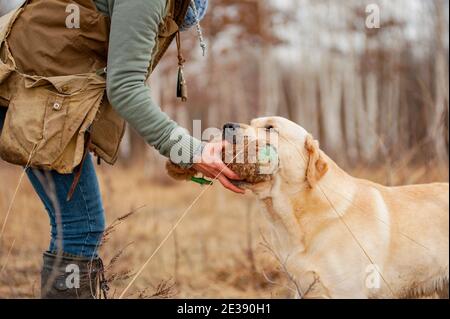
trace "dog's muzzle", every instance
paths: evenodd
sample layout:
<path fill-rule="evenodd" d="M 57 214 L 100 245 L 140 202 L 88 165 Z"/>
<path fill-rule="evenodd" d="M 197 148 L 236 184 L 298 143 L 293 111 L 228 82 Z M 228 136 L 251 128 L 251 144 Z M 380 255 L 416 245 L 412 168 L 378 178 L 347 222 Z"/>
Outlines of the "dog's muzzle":
<path fill-rule="evenodd" d="M 272 178 L 272 175 L 278 167 L 278 154 L 276 148 L 264 141 L 253 140 L 244 134 L 241 125 L 237 123 L 226 123 L 223 127 L 223 140 L 227 141 L 230 145 L 227 146 L 223 153 L 223 161 L 236 173 L 244 180 L 233 182 L 235 185 L 252 184 L 268 181 Z"/>

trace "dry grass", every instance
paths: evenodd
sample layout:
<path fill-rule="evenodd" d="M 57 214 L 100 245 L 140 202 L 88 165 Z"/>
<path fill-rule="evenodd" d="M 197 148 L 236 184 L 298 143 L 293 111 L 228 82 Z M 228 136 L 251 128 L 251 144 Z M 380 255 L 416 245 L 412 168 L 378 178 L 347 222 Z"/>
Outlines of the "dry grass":
<path fill-rule="evenodd" d="M 251 195 L 241 196 L 222 191 L 216 184 L 204 194 L 158 253 L 138 278 L 125 297 L 142 298 L 187 298 L 198 297 L 225 298 L 229 297 L 244 298 L 280 298 L 292 296 L 292 291 L 287 287 L 289 280 L 283 273 L 273 256 L 261 244 L 260 231 L 264 232 L 265 222 L 258 210 L 258 205 Z M 107 240 L 101 249 L 112 285 L 111 294 L 118 297 L 133 274 L 140 268 L 191 202 L 201 191 L 201 187 L 191 183 L 177 183 L 166 180 L 156 182 L 150 177 L 144 177 L 142 165 L 136 165 L 128 169 L 118 166 L 113 168 L 102 165 L 98 169 L 108 224 L 115 222 L 114 230 L 109 232 Z M 0 298 L 35 298 L 39 296 L 39 275 L 42 253 L 47 247 L 49 239 L 49 224 L 45 211 L 27 180 L 25 180 L 15 201 L 0 248 Z M 400 168 L 390 175 L 385 168 L 370 170 L 364 169 L 352 169 L 355 175 L 381 182 L 395 184 L 437 181 L 448 181 L 448 167 L 431 167 Z M 21 169 L 0 163 L 0 220 L 2 223 Z M 135 212 L 124 219 L 116 219 L 131 212 Z"/>

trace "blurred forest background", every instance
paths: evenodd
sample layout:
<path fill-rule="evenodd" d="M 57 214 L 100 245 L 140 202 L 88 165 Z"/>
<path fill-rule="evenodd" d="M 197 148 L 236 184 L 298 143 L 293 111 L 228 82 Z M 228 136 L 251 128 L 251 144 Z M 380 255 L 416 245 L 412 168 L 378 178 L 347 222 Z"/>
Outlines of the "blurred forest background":
<path fill-rule="evenodd" d="M 256 117 L 271 115 L 284 116 L 302 125 L 318 139 L 326 152 L 351 174 L 390 185 L 443 181 L 448 182 L 449 52 L 449 1 L 443 0 L 210 0 L 210 9 L 201 25 L 208 44 L 208 56 L 202 57 L 195 29 L 183 35 L 183 52 L 187 60 L 185 74 L 188 81 L 190 98 L 186 104 L 175 99 L 177 67 L 176 52 L 174 46 L 150 79 L 153 96 L 171 117 L 191 131 L 193 120 L 202 119 L 202 129 L 212 126 L 220 128 L 227 121 L 247 122 Z M 265 227 L 253 197 L 233 195 L 216 185 L 199 199 L 188 216 L 138 279 L 128 297 L 291 297 L 292 293 L 281 269 L 269 252 L 260 246 Z M 163 168 L 165 160 L 143 142 L 133 130 L 129 128 L 122 146 L 119 164 L 114 167 L 101 165 L 98 170 L 108 224 L 118 225 L 102 250 L 108 269 L 114 296 L 130 281 L 128 274 L 137 271 L 200 192 L 200 187 L 191 184 L 169 181 Z M 4 236 L 0 241 L 0 297 L 38 297 L 38 282 L 42 251 L 46 249 L 49 239 L 48 218 L 26 178 L 12 204 L 21 169 L 0 161 L 0 180 L 7 181 L 0 184 L 0 221 L 4 220 L 6 211 L 12 208 Z M 379 5 L 381 22 L 379 30 L 366 28 L 366 6 L 373 3 Z M 0 0 L 0 13 L 15 0 Z M 134 211 L 127 220 L 117 218 Z"/>
<path fill-rule="evenodd" d="M 203 127 L 220 127 L 226 121 L 246 122 L 256 117 L 270 115 L 284 116 L 302 125 L 320 141 L 326 152 L 343 165 L 383 165 L 402 159 L 414 162 L 436 160 L 441 163 L 448 162 L 448 116 L 449 94 L 448 22 L 449 2 L 444 0 L 425 1 L 415 0 L 377 1 L 351 0 L 341 1 L 325 0 L 263 0 L 211 0 L 209 13 L 202 25 L 208 40 L 208 56 L 201 58 L 195 31 L 183 43 L 188 59 L 186 70 L 190 92 L 188 104 L 180 104 L 174 98 L 175 76 L 175 54 L 166 58 L 152 80 L 153 93 L 165 110 L 186 128 L 191 129 L 193 119 L 201 119 Z M 380 7 L 381 25 L 379 29 L 366 28 L 366 5 L 376 3 Z M 131 149 L 144 150 L 136 135 L 131 141 Z M 124 156 L 132 156 L 125 149 Z"/>

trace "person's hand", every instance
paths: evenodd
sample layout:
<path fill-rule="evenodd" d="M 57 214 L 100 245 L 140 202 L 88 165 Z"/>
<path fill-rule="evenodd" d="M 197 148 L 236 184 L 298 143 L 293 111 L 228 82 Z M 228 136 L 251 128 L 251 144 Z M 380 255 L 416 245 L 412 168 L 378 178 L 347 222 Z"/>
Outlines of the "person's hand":
<path fill-rule="evenodd" d="M 241 178 L 223 163 L 222 158 L 222 151 L 224 147 L 229 143 L 225 141 L 221 141 L 219 142 L 213 142 L 206 144 L 201 155 L 201 159 L 197 159 L 195 164 L 193 166 L 194 169 L 203 174 L 207 177 L 215 179 L 218 179 L 221 184 L 226 188 L 236 193 L 242 194 L 246 192 L 242 189 L 232 184 L 229 180 L 240 180 Z"/>

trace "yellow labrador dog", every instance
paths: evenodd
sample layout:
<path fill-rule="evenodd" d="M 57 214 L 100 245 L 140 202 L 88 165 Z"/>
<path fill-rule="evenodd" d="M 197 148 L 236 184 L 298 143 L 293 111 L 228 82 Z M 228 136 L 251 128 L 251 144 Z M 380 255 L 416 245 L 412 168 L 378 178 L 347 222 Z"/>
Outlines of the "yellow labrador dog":
<path fill-rule="evenodd" d="M 280 117 L 254 119 L 250 125 L 231 124 L 239 131 L 238 135 L 246 136 L 250 139 L 261 139 L 260 130 L 276 132 L 278 137 L 276 148 L 279 162 L 270 179 L 255 183 L 244 183 L 259 199 L 273 228 L 272 245 L 292 276 L 296 279 L 300 293 L 306 298 L 410 298 L 436 295 L 448 299 L 449 257 L 449 184 L 437 184 L 388 187 L 350 176 L 322 151 L 307 131 L 295 123 Z"/>

